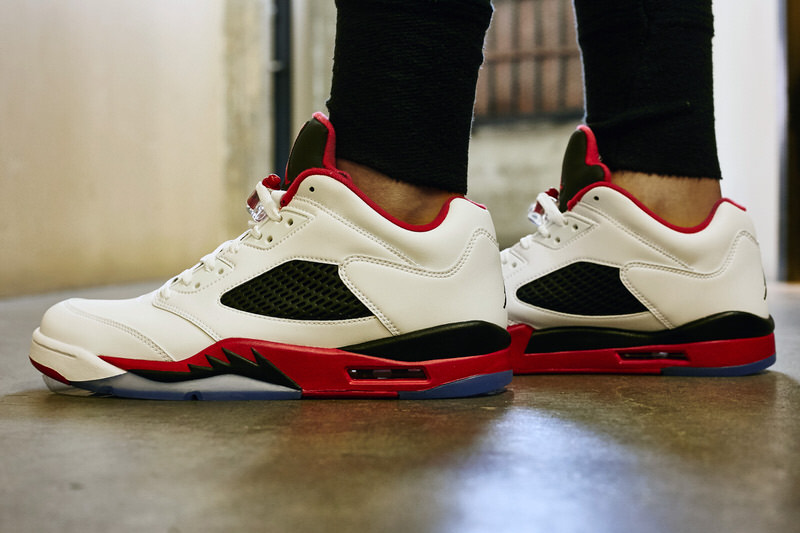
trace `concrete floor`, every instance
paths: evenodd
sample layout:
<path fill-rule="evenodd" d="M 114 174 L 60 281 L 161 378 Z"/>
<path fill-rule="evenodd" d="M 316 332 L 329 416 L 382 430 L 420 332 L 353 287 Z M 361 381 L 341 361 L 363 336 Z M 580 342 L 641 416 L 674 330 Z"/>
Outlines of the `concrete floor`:
<path fill-rule="evenodd" d="M 281 402 L 162 402 L 58 396 L 49 392 L 27 360 L 29 337 L 46 308 L 66 295 L 53 294 L 0 301 L 0 532 L 144 531 L 169 533 L 199 531 L 501 532 L 800 532 L 800 286 L 772 285 L 771 305 L 777 324 L 778 362 L 770 371 L 747 378 L 699 378 L 599 376 L 518 376 L 508 391 L 498 396 L 466 400 L 412 401 L 312 400 Z M 92 297 L 127 297 L 147 289 L 141 285 L 80 291 L 78 295 Z"/>

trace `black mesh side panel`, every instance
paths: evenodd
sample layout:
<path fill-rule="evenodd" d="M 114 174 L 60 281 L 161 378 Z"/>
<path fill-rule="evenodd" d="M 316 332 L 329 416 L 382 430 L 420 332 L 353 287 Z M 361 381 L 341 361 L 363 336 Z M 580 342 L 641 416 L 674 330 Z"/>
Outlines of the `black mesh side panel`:
<path fill-rule="evenodd" d="M 569 314 L 593 316 L 630 314 L 646 311 L 646 307 L 632 295 L 620 280 L 618 268 L 587 262 L 577 262 L 528 283 L 517 290 L 517 297 L 524 302 L 542 308 Z"/>
<path fill-rule="evenodd" d="M 294 260 L 283 264 L 225 293 L 220 300 L 222 304 L 245 312 L 272 317 L 301 320 L 343 320 L 371 316 L 372 314 L 361 301 L 356 298 L 338 276 L 338 265 L 298 260 Z"/>

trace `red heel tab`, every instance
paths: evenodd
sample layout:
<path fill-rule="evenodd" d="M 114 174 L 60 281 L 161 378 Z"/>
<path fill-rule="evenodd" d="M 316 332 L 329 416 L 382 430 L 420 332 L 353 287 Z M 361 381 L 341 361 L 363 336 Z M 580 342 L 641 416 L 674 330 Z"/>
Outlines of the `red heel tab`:
<path fill-rule="evenodd" d="M 611 181 L 611 171 L 602 161 L 600 156 L 596 138 L 592 130 L 586 124 L 582 124 L 577 127 L 577 131 L 582 132 L 586 138 L 586 147 L 585 162 L 587 166 L 598 166 L 602 168 L 604 181 L 609 182 Z"/>

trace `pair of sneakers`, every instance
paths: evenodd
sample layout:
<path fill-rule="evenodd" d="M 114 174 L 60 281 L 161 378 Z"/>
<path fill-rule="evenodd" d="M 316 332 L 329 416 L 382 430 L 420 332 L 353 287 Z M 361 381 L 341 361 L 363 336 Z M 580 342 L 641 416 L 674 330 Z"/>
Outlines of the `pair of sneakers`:
<path fill-rule="evenodd" d="M 316 113 L 300 132 L 291 153 L 284 191 L 277 175 L 262 180 L 246 204 L 252 217 L 249 229 L 155 291 L 134 299 L 110 301 L 71 299 L 49 308 L 33 335 L 30 359 L 53 391 L 153 399 L 289 399 L 305 397 L 388 397 L 414 399 L 475 396 L 504 390 L 515 373 L 564 372 L 603 372 L 696 375 L 742 375 L 758 372 L 774 362 L 773 323 L 768 312 L 759 249 L 752 223 L 742 207 L 722 199 L 701 226 L 677 228 L 658 218 L 624 190 L 610 183 L 608 169 L 601 163 L 592 132 L 583 125 L 572 136 L 565 154 L 561 190 L 540 194 L 531 215 L 537 230 L 500 254 L 489 211 L 463 197 L 452 197 L 432 223 L 414 227 L 391 217 L 355 187 L 348 175 L 335 168 L 335 130 L 324 115 Z"/>

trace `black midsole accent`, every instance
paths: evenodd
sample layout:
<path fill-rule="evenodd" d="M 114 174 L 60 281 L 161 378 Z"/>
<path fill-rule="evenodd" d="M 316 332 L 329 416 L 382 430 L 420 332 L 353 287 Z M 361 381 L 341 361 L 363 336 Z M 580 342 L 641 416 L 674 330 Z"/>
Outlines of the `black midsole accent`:
<path fill-rule="evenodd" d="M 300 386 L 293 381 L 261 354 L 252 347 L 251 351 L 254 357 L 254 362 L 227 349 L 222 348 L 227 361 L 209 355 L 205 355 L 208 366 L 188 364 L 189 371 L 164 371 L 141 369 L 135 369 L 127 370 L 131 373 L 156 382 L 172 383 L 202 379 L 225 374 L 237 375 L 297 390 L 301 390 Z"/>
<path fill-rule="evenodd" d="M 631 348 L 640 346 L 682 344 L 710 341 L 760 337 L 768 335 L 774 331 L 774 322 L 771 316 L 765 319 L 749 313 L 732 311 L 717 314 L 694 321 L 673 329 L 650 332 L 646 332 L 607 328 L 585 327 L 563 327 L 534 330 L 526 348 L 526 353 L 548 353 L 566 351 L 579 351 L 614 348 Z"/>
<path fill-rule="evenodd" d="M 341 350 L 395 361 L 414 362 L 455 358 L 482 355 L 502 350 L 510 346 L 511 338 L 506 329 L 491 323 L 480 321 L 469 321 L 438 326 L 388 338 L 342 347 Z"/>

